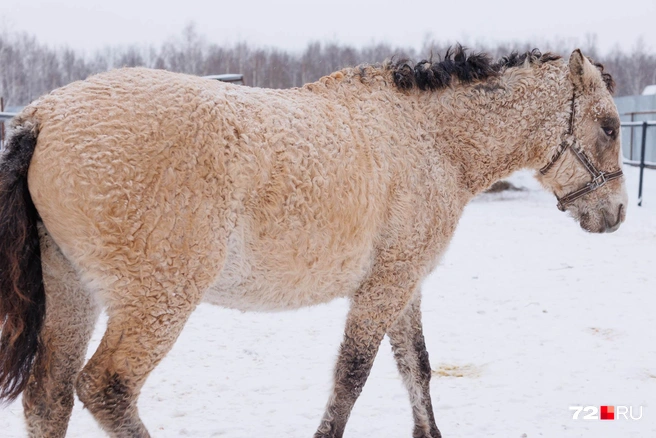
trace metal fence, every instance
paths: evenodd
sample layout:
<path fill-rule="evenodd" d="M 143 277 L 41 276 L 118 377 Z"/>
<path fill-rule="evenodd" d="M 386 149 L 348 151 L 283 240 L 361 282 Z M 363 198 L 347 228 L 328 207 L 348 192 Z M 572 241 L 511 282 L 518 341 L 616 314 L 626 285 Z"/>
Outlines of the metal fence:
<path fill-rule="evenodd" d="M 640 155 L 642 139 L 640 130 L 632 129 L 622 131 L 622 144 L 624 156 L 630 160 L 634 160 L 638 161 Z M 656 120 L 656 110 L 645 110 L 641 111 L 632 111 L 620 114 L 621 119 L 621 123 L 630 122 L 635 122 L 652 121 Z M 647 162 L 652 161 L 656 161 L 656 136 L 650 136 L 647 141 L 646 146 L 646 152 L 645 159 Z M 628 116 L 629 120 L 625 120 Z"/>
<path fill-rule="evenodd" d="M 5 138 L 7 131 L 6 127 L 5 126 L 5 122 L 8 121 L 13 118 L 16 114 L 7 112 L 0 112 L 0 149 L 4 147 Z"/>
<path fill-rule="evenodd" d="M 644 170 L 645 168 L 656 169 L 656 163 L 652 162 L 646 161 L 646 154 L 647 136 L 648 128 L 656 126 L 656 121 L 635 121 L 631 122 L 621 122 L 621 128 L 629 128 L 631 131 L 631 142 L 635 138 L 634 131 L 636 128 L 640 128 L 640 153 L 639 160 L 635 160 L 632 152 L 628 159 L 625 156 L 623 160 L 625 165 L 636 166 L 640 168 L 639 178 L 638 199 L 638 206 L 642 205 Z M 629 146 L 633 151 L 633 143 Z"/>

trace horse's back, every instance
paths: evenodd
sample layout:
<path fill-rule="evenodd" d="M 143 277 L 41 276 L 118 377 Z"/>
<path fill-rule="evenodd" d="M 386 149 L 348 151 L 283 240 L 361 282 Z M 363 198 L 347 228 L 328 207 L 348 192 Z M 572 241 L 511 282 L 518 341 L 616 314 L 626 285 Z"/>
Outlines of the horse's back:
<path fill-rule="evenodd" d="M 30 192 L 44 223 L 63 252 L 93 281 L 112 283 L 124 277 L 147 276 L 159 283 L 176 283 L 170 274 L 191 276 L 201 290 L 213 284 L 214 301 L 228 305 L 239 295 L 244 298 L 232 306 L 243 308 L 296 307 L 331 298 L 356 284 L 367 268 L 381 216 L 385 192 L 383 173 L 376 168 L 378 158 L 355 140 L 346 110 L 301 90 L 282 92 L 233 86 L 200 78 L 144 69 L 122 69 L 93 77 L 52 92 L 29 109 L 40 124 L 40 132 L 29 175 Z"/>

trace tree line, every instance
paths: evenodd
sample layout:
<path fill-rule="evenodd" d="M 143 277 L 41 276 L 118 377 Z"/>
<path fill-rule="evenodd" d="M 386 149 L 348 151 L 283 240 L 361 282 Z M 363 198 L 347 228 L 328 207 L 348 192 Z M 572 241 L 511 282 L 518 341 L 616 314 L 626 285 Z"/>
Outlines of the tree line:
<path fill-rule="evenodd" d="M 6 106 L 21 106 L 49 91 L 76 80 L 83 79 L 92 74 L 120 67 L 142 66 L 198 75 L 229 73 L 243 73 L 246 85 L 270 88 L 290 88 L 312 81 L 341 68 L 366 63 L 381 62 L 391 57 L 415 59 L 443 55 L 450 44 L 428 39 L 419 50 L 411 47 L 396 47 L 387 43 L 373 44 L 359 48 L 332 42 L 310 42 L 303 51 L 292 51 L 269 47 L 257 47 L 244 42 L 226 46 L 208 42 L 206 38 L 198 33 L 193 25 L 189 25 L 180 34 L 157 47 L 141 45 L 105 48 L 86 55 L 67 47 L 53 48 L 41 43 L 29 34 L 5 31 L 0 32 L 0 96 L 4 97 Z M 535 44 L 523 43 L 471 44 L 478 51 L 484 51 L 496 59 L 515 50 L 522 52 L 537 47 L 544 52 L 551 51 L 566 56 L 576 47 L 580 47 L 585 54 L 604 64 L 616 81 L 616 96 L 640 94 L 645 86 L 656 83 L 656 55 L 639 39 L 631 51 L 623 51 L 617 48 L 604 55 L 599 52 L 595 36 L 589 36 L 582 44 L 575 40 L 556 39 Z"/>

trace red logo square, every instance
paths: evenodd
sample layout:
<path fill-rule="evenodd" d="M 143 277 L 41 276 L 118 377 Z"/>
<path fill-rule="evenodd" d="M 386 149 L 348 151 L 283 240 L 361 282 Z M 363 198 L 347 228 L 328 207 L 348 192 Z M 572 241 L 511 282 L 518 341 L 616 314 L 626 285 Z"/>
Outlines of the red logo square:
<path fill-rule="evenodd" d="M 614 406 L 600 406 L 600 419 L 603 420 L 614 420 Z"/>

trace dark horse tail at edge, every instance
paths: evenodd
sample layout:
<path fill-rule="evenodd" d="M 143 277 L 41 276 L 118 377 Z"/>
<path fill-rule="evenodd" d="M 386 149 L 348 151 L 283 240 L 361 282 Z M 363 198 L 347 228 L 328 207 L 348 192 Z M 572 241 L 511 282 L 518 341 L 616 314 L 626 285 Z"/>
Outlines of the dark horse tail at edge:
<path fill-rule="evenodd" d="M 46 311 L 39 238 L 37 224 L 39 217 L 28 189 L 27 177 L 29 165 L 36 145 L 37 131 L 35 126 L 28 125 L 16 128 L 0 159 L 0 353 L 0 400 L 10 401 L 18 397 L 27 385 L 32 365 L 40 348 L 40 334 Z"/>

